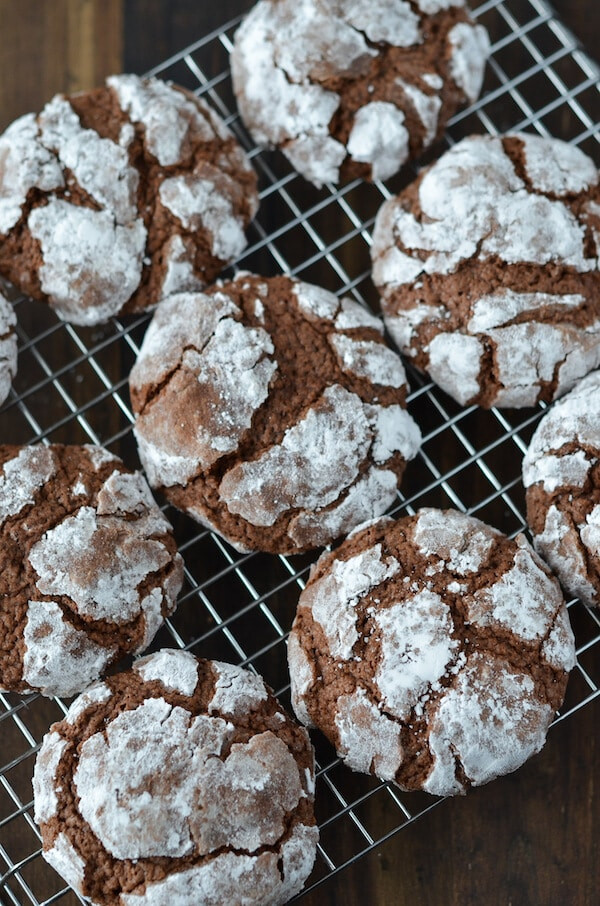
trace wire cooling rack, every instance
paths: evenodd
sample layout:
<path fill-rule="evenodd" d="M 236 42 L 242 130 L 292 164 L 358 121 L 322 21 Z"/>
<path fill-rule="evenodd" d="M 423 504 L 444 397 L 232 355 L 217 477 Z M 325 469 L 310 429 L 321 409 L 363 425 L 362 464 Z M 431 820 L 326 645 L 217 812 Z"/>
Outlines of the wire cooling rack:
<path fill-rule="evenodd" d="M 291 170 L 282 155 L 255 149 L 237 118 L 228 69 L 228 55 L 237 18 L 154 69 L 154 74 L 177 82 L 207 97 L 248 150 L 260 178 L 261 209 L 249 232 L 249 247 L 236 265 L 265 274 L 285 271 L 349 295 L 376 309 L 376 295 L 369 280 L 370 232 L 378 206 L 415 176 L 410 169 L 385 185 L 354 182 L 317 191 Z M 1 414 L 6 442 L 102 442 L 133 466 L 138 464 L 126 381 L 148 322 L 148 316 L 87 330 L 59 323 L 45 306 L 15 298 L 19 322 L 20 372 Z M 159 633 L 152 647 L 179 646 L 199 654 L 246 665 L 262 674 L 285 704 L 290 704 L 284 642 L 313 557 L 240 555 L 215 535 L 165 505 L 186 562 L 185 583 L 178 610 Z M 544 0 L 488 0 L 475 10 L 476 17 L 487 26 L 494 45 L 481 101 L 453 118 L 445 141 L 449 144 L 470 133 L 527 129 L 573 141 L 598 161 L 600 154 L 597 122 L 600 99 L 600 69 L 584 54 Z M 451 506 L 474 514 L 511 535 L 525 528 L 521 457 L 544 409 L 485 412 L 459 406 L 408 368 L 412 388 L 408 406 L 424 432 L 424 447 L 408 468 L 394 512 L 411 513 L 421 505 Z M 0 901 L 7 904 L 83 903 L 41 859 L 39 836 L 33 821 L 31 774 L 43 733 L 67 711 L 62 700 L 0 693 Z M 316 865 L 306 890 L 350 865 L 438 803 L 426 794 L 408 794 L 342 767 L 328 743 L 315 733 L 318 764 L 317 813 L 322 835 Z M 577 640 L 578 659 L 559 720 L 564 720 L 600 694 L 600 617 L 572 600 L 569 609 Z"/>

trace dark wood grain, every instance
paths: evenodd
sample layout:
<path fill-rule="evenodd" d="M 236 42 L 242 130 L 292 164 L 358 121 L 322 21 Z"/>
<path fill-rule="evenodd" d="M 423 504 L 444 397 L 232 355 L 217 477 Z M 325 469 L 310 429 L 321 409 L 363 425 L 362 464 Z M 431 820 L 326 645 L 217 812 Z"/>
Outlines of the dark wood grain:
<path fill-rule="evenodd" d="M 463 799 L 444 802 L 367 857 L 305 898 L 307 906 L 386 904 L 426 906 L 595 906 L 600 900 L 600 800 L 598 788 L 600 700 L 552 729 L 546 748 L 517 773 L 473 792 Z M 22 112 L 38 109 L 55 92 L 91 87 L 112 71 L 126 70 L 143 72 L 252 5 L 251 0 L 70 0 L 0 0 L 0 129 Z M 564 21 L 594 55 L 600 46 L 600 3 L 596 0 L 553 0 Z M 3 757 L 13 742 L 0 736 Z"/>

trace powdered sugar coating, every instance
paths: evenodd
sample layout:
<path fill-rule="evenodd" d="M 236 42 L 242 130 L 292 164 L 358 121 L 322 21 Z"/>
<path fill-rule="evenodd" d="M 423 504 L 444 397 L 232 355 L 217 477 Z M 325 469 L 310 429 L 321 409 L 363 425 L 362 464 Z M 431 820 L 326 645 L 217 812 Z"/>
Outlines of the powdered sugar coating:
<path fill-rule="evenodd" d="M 396 724 L 371 701 L 364 689 L 359 688 L 353 694 L 343 695 L 338 699 L 335 721 L 338 737 L 338 751 L 348 766 L 355 770 L 363 772 L 375 772 L 382 780 L 393 780 L 402 761 L 403 752 Z"/>
<path fill-rule="evenodd" d="M 4 523 L 8 517 L 17 515 L 26 507 L 34 503 L 35 495 L 50 479 L 55 474 L 56 464 L 51 449 L 40 445 L 22 447 L 14 458 L 7 460 L 3 467 L 3 473 L 0 477 L 0 524 Z"/>
<path fill-rule="evenodd" d="M 39 274 L 42 290 L 48 295 L 58 316 L 73 323 L 88 325 L 104 321 L 121 310 L 139 284 L 146 241 L 146 229 L 140 219 L 125 225 L 116 224 L 111 212 L 74 206 L 60 199 L 50 198 L 46 206 L 33 209 L 27 222 L 31 233 L 41 244 L 43 259 Z"/>
<path fill-rule="evenodd" d="M 109 78 L 106 87 L 72 97 L 55 96 L 38 116 L 22 117 L 0 137 L 0 234 L 6 234 L 12 254 L 0 258 L 0 271 L 26 291 L 49 302 L 61 319 L 84 325 L 97 324 L 125 310 L 157 305 L 160 293 L 197 289 L 213 278 L 222 264 L 237 256 L 245 246 L 244 228 L 259 206 L 250 161 L 223 123 L 201 100 L 159 80 L 123 75 Z M 24 233 L 14 245 L 12 230 Z"/>
<path fill-rule="evenodd" d="M 85 632 L 77 629 L 65 619 L 61 607 L 54 601 L 29 601 L 23 635 L 25 650 L 23 656 L 23 682 L 49 696 L 57 695 L 68 697 L 74 695 L 100 675 L 114 658 L 117 649 L 94 643 Z"/>
<path fill-rule="evenodd" d="M 5 565 L 2 594 L 12 605 L 4 629 L 14 644 L 0 657 L 0 685 L 15 691 L 38 691 L 47 696 L 72 696 L 86 687 L 122 655 L 141 651 L 149 644 L 164 620 L 174 609 L 183 576 L 183 563 L 175 548 L 171 526 L 155 503 L 142 474 L 127 472 L 121 461 L 105 450 L 91 446 L 34 445 L 26 448 L 4 447 L 0 483 L 0 514 L 11 523 L 4 529 Z"/>
<path fill-rule="evenodd" d="M 541 706 L 534 693 L 534 684 L 529 676 L 506 670 L 506 665 L 494 658 L 486 659 L 479 655 L 474 655 L 465 671 L 459 674 L 458 683 L 442 700 L 431 724 L 430 744 L 434 758 L 434 767 L 424 786 L 427 791 L 436 795 L 445 795 L 451 785 L 455 793 L 461 790 L 461 782 L 455 775 L 456 756 L 460 758 L 465 771 L 475 785 L 484 784 L 501 773 L 511 772 L 543 747 L 548 725 L 552 717 L 552 709 Z M 495 691 L 490 693 L 491 684 Z"/>
<path fill-rule="evenodd" d="M 536 548 L 552 568 L 570 595 L 581 597 L 584 602 L 592 606 L 597 604 L 600 585 L 600 536 L 598 531 L 597 482 L 597 465 L 600 460 L 600 371 L 585 376 L 573 390 L 550 409 L 538 426 L 523 461 L 523 482 L 527 490 L 528 517 Z"/>
<path fill-rule="evenodd" d="M 374 619 L 381 636 L 381 659 L 375 678 L 381 695 L 382 707 L 386 712 L 404 720 L 409 719 L 411 710 L 430 687 L 444 676 L 460 642 L 451 638 L 453 623 L 450 609 L 437 594 L 424 589 L 412 597 L 375 614 Z"/>
<path fill-rule="evenodd" d="M 323 554 L 301 596 L 288 644 L 293 707 L 300 718 L 324 731 L 348 766 L 398 783 L 404 789 L 424 789 L 436 795 L 453 795 L 515 769 L 541 747 L 554 712 L 563 699 L 567 673 L 575 663 L 574 639 L 559 586 L 521 535 L 515 542 L 476 519 L 454 511 L 423 510 L 400 521 L 380 520 L 358 528 L 335 552 Z M 339 582 L 346 571 L 353 582 Z"/>
<path fill-rule="evenodd" d="M 460 403 L 523 407 L 564 394 L 577 379 L 600 364 L 600 320 L 590 302 L 598 279 L 598 253 L 590 246 L 585 218 L 572 199 L 580 193 L 595 192 L 599 175 L 592 161 L 578 149 L 554 139 L 519 134 L 506 136 L 470 136 L 451 148 L 422 175 L 417 188 L 418 204 L 411 195 L 389 199 L 381 208 L 376 220 L 373 241 L 373 278 L 383 298 L 384 321 L 401 349 Z M 496 259 L 515 269 L 514 289 L 509 278 L 495 281 Z M 545 267 L 565 269 L 561 283 L 546 276 Z M 531 272 L 524 292 L 522 268 Z"/>
<path fill-rule="evenodd" d="M 178 294 L 163 302 L 148 331 L 130 378 L 138 448 L 151 484 L 165 488 L 198 521 L 222 533 L 241 549 L 252 549 L 252 542 L 225 525 L 284 531 L 287 551 L 326 543 L 361 520 L 380 514 L 394 500 L 398 459 L 413 459 L 420 446 L 420 432 L 403 405 L 407 379 L 400 358 L 381 342 L 382 323 L 351 299 L 339 299 L 327 290 L 284 277 L 264 279 L 245 273 L 205 294 Z M 310 386 L 313 379 L 304 351 L 314 357 L 318 386 Z M 278 324 L 285 319 L 291 320 L 285 331 Z M 285 411 L 286 398 L 291 397 L 290 412 Z"/>
<path fill-rule="evenodd" d="M 61 758 L 66 746 L 66 741 L 56 732 L 49 732 L 45 738 L 44 747 L 36 762 L 32 782 L 35 802 L 34 813 L 34 819 L 38 824 L 51 820 L 56 814 L 58 801 L 55 789 L 56 783 L 56 772 Z"/>
<path fill-rule="evenodd" d="M 183 695 L 192 696 L 198 683 L 198 663 L 196 658 L 188 652 L 169 649 L 161 649 L 160 651 L 143 658 L 136 662 L 133 668 L 146 683 L 153 680 L 159 680 L 166 689 L 179 692 Z"/>
<path fill-rule="evenodd" d="M 16 323 L 16 317 L 13 307 L 0 292 L 0 404 L 6 399 L 17 370 L 17 340 L 15 331 Z"/>
<path fill-rule="evenodd" d="M 461 97 L 473 98 L 480 88 L 489 44 L 486 31 L 461 12 L 454 27 L 429 28 L 428 16 L 464 3 L 443 3 L 431 0 L 417 10 L 406 0 L 374 0 L 298 0 L 259 0 L 236 33 L 231 58 L 234 87 L 242 117 L 257 142 L 281 148 L 299 172 L 318 187 L 329 181 L 338 182 L 343 168 L 352 162 L 366 165 L 361 169 L 374 180 L 391 177 L 408 158 L 411 139 L 421 152 L 431 143 L 438 131 L 438 116 L 444 99 L 455 107 Z M 437 78 L 426 83 L 434 94 L 423 92 L 410 50 L 424 43 L 424 55 L 433 49 L 436 64 L 451 85 L 448 93 L 438 73 L 423 73 Z M 417 114 L 423 126 L 411 137 L 405 121 L 405 113 Z M 343 85 L 359 86 L 359 103 L 348 106 Z M 386 71 L 400 72 L 395 86 Z M 397 89 L 399 83 L 403 89 L 401 97 Z"/>
<path fill-rule="evenodd" d="M 283 903 L 300 889 L 312 867 L 318 835 L 311 808 L 314 785 L 314 763 L 308 735 L 293 724 L 267 690 L 256 702 L 255 716 L 247 712 L 248 696 L 261 680 L 231 665 L 199 661 L 184 651 L 158 652 L 138 663 L 135 671 L 113 677 L 107 698 L 99 684 L 75 702 L 64 722 L 55 725 L 43 741 L 36 768 L 36 817 L 41 824 L 45 852 L 52 863 L 57 837 L 52 818 L 60 816 L 57 869 L 83 894 L 83 876 L 96 878 L 94 902 L 121 904 L 164 903 L 165 892 L 181 903 L 222 903 L 224 891 L 232 902 L 242 902 L 237 885 L 244 884 L 244 904 Z M 238 719 L 229 720 L 216 711 L 206 714 L 206 681 L 211 674 L 235 680 L 228 693 Z M 173 690 L 156 695 L 156 672 L 172 674 L 178 661 L 184 670 L 194 661 L 199 684 L 191 695 Z M 97 856 L 119 868 L 105 893 L 97 869 Z M 136 860 L 134 884 L 124 881 L 125 860 Z M 95 727 L 87 724 L 84 713 L 93 706 L 100 721 Z M 158 857 L 163 870 L 158 877 L 153 869 Z M 180 858 L 188 859 L 184 871 L 180 871 Z"/>
<path fill-rule="evenodd" d="M 354 161 L 370 164 L 373 179 L 387 179 L 396 173 L 409 156 L 409 134 L 404 124 L 405 114 L 390 102 L 375 101 L 360 108 L 355 117 L 353 126 L 347 141 L 347 152 Z"/>
<path fill-rule="evenodd" d="M 255 709 L 268 698 L 268 693 L 262 678 L 238 667 L 223 662 L 213 661 L 212 668 L 215 675 L 215 687 L 213 695 L 208 705 L 209 712 L 219 712 L 236 717 L 240 717 Z"/>
<path fill-rule="evenodd" d="M 44 191 L 50 191 L 65 185 L 61 168 L 54 155 L 38 141 L 38 129 L 34 114 L 28 114 L 13 122 L 0 138 L 0 235 L 6 235 L 19 220 L 29 191 L 34 188 Z"/>

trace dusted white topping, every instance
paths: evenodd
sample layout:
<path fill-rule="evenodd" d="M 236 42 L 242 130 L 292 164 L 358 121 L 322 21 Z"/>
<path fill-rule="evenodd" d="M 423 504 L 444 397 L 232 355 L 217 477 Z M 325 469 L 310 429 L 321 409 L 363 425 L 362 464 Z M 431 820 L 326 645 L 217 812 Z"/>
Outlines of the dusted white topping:
<path fill-rule="evenodd" d="M 501 292 L 485 295 L 476 300 L 473 309 L 473 313 L 467 327 L 473 333 L 481 332 L 506 324 L 520 315 L 527 314 L 535 315 L 544 307 L 550 307 L 567 310 L 579 307 L 585 303 L 585 297 L 578 294 L 566 295 L 543 293 L 539 292 L 527 293 L 516 292 L 510 289 L 505 289 Z"/>
<path fill-rule="evenodd" d="M 34 819 L 38 825 L 51 820 L 57 812 L 58 800 L 56 793 L 56 772 L 67 743 L 57 732 L 51 731 L 44 737 L 42 746 L 36 760 L 32 783 L 34 794 Z"/>
<path fill-rule="evenodd" d="M 185 159 L 189 151 L 187 145 L 192 137 L 209 143 L 218 136 L 222 138 L 230 136 L 228 132 L 220 123 L 217 130 L 216 118 L 199 98 L 192 99 L 180 91 L 156 79 L 144 80 L 135 75 L 120 75 L 107 78 L 107 85 L 115 92 L 121 109 L 129 115 L 133 122 L 143 125 L 146 146 L 162 166 L 174 165 Z"/>
<path fill-rule="evenodd" d="M 381 658 L 375 676 L 382 698 L 383 710 L 401 719 L 408 719 L 411 709 L 419 700 L 446 672 L 460 641 L 450 638 L 454 627 L 450 609 L 436 593 L 424 590 L 412 597 L 375 612 L 374 618 L 381 635 Z"/>
<path fill-rule="evenodd" d="M 593 462 L 583 450 L 578 450 L 572 453 L 560 455 L 543 455 L 538 460 L 530 458 L 523 465 L 523 479 L 525 487 L 540 482 L 546 492 L 552 493 L 558 488 L 562 487 L 583 488 L 588 478 Z"/>
<path fill-rule="evenodd" d="M 422 12 L 431 15 L 443 10 L 453 7 L 463 7 L 465 4 L 465 0 L 416 0 L 417 5 Z"/>
<path fill-rule="evenodd" d="M 576 655 L 573 632 L 570 624 L 568 612 L 566 607 L 561 607 L 555 617 L 554 625 L 543 644 L 541 650 L 546 661 L 555 669 L 571 671 L 576 664 Z"/>
<path fill-rule="evenodd" d="M 181 237 L 176 234 L 169 239 L 162 250 L 165 272 L 161 289 L 162 298 L 177 293 L 201 290 L 204 282 L 196 275 L 193 267 L 194 253 L 193 246 L 188 250 Z"/>
<path fill-rule="evenodd" d="M 464 576 L 475 573 L 486 563 L 491 550 L 501 536 L 498 532 L 477 519 L 453 510 L 443 511 L 431 508 L 420 509 L 413 531 L 413 541 L 425 557 L 441 558 L 438 568 L 442 568 L 442 560 L 446 570 Z"/>
<path fill-rule="evenodd" d="M 450 72 L 457 85 L 461 88 L 469 102 L 474 103 L 481 91 L 486 60 L 490 49 L 490 44 L 487 32 L 483 26 L 466 23 L 457 23 L 448 34 L 448 40 L 451 46 Z"/>
<path fill-rule="evenodd" d="M 338 330 L 348 330 L 353 328 L 366 327 L 376 330 L 379 334 L 383 335 L 383 325 L 380 319 L 374 315 L 363 306 L 354 301 L 353 299 L 346 297 L 340 300 L 340 310 L 335 319 L 335 325 Z"/>
<path fill-rule="evenodd" d="M 41 244 L 43 260 L 39 273 L 42 288 L 59 317 L 77 324 L 93 324 L 117 314 L 139 286 L 146 239 L 146 229 L 140 219 L 124 226 L 116 224 L 112 213 L 74 205 L 57 198 L 50 198 L 45 206 L 33 209 L 29 216 L 28 225 L 32 234 Z"/>
<path fill-rule="evenodd" d="M 140 601 L 138 586 L 149 574 L 159 571 L 171 560 L 170 555 L 162 542 L 148 539 L 145 525 L 138 520 L 129 522 L 125 533 L 121 519 L 98 516 L 95 509 L 89 506 L 80 508 L 75 516 L 68 517 L 46 533 L 32 548 L 29 555 L 29 562 L 39 575 L 35 585 L 45 595 L 69 595 L 78 613 L 96 620 L 101 619 L 122 623 L 132 619 L 139 613 Z"/>
<path fill-rule="evenodd" d="M 386 346 L 378 342 L 357 340 L 342 334 L 330 334 L 329 341 L 339 358 L 342 369 L 347 373 L 366 378 L 374 384 L 399 388 L 406 385 L 406 375 L 401 360 L 398 355 Z"/>
<path fill-rule="evenodd" d="M 97 470 L 107 463 L 112 462 L 116 463 L 120 461 L 118 457 L 105 448 L 97 445 L 88 444 L 83 446 L 91 462 L 95 468 Z"/>
<path fill-rule="evenodd" d="M 109 139 L 101 138 L 95 130 L 83 128 L 76 113 L 66 99 L 57 94 L 46 106 L 38 118 L 41 134 L 40 141 L 50 150 L 56 153 L 61 164 L 72 172 L 79 185 L 99 204 L 111 212 L 118 224 L 126 224 L 137 218 L 137 201 L 136 196 L 139 180 L 137 170 L 130 165 L 127 151 Z"/>
<path fill-rule="evenodd" d="M 587 564 L 582 552 L 580 535 L 571 520 L 553 504 L 549 507 L 545 520 L 544 531 L 534 537 L 535 548 L 554 571 L 569 594 L 593 605 L 596 603 L 598 594 L 595 584 L 589 578 Z"/>
<path fill-rule="evenodd" d="M 455 398 L 460 403 L 464 405 L 480 391 L 479 376 L 481 368 L 481 360 L 484 350 L 483 345 L 478 338 L 456 333 L 439 333 L 433 337 L 428 347 L 429 361 L 428 369 L 432 379 Z"/>
<path fill-rule="evenodd" d="M 140 660 L 135 663 L 133 668 L 144 681 L 149 682 L 155 680 L 159 681 L 167 690 L 179 692 L 184 695 L 192 696 L 198 683 L 198 660 L 188 652 L 171 649 L 163 649 Z"/>
<path fill-rule="evenodd" d="M 415 85 L 397 77 L 396 82 L 402 89 L 415 110 L 421 121 L 425 131 L 423 142 L 425 146 L 431 145 L 437 133 L 439 113 L 442 105 L 441 99 L 437 94 L 431 95 L 422 91 Z M 441 84 L 433 87 L 441 88 Z"/>
<path fill-rule="evenodd" d="M 0 235 L 8 233 L 20 219 L 23 206 L 31 189 L 36 188 L 42 191 L 49 191 L 64 186 L 62 169 L 56 157 L 41 144 L 37 125 L 34 114 L 28 114 L 14 121 L 0 137 Z"/>
<path fill-rule="evenodd" d="M 497 623 L 527 641 L 542 640 L 553 624 L 557 612 L 563 608 L 564 602 L 557 582 L 542 569 L 541 564 L 523 537 L 519 536 L 517 540 L 520 549 L 515 553 L 513 565 L 487 588 L 482 588 L 466 598 L 468 617 L 471 622 L 484 626 Z"/>
<path fill-rule="evenodd" d="M 538 482 L 543 482 L 545 490 L 552 492 L 561 484 L 582 487 L 594 459 L 591 450 L 600 451 L 600 372 L 594 372 L 585 377 L 570 393 L 552 407 L 538 426 L 523 461 L 523 481 L 526 488 Z M 559 454 L 562 446 L 575 443 L 579 448 L 567 454 Z"/>
<path fill-rule="evenodd" d="M 424 218 L 421 223 L 393 199 L 385 205 L 375 227 L 373 251 L 375 259 L 396 241 L 406 250 L 420 250 L 431 253 L 423 260 L 414 256 L 425 273 L 452 273 L 463 260 L 477 253 L 481 260 L 495 254 L 508 263 L 530 262 L 541 265 L 556 259 L 584 272 L 596 269 L 596 260 L 584 257 L 585 230 L 563 202 L 531 194 L 516 173 L 511 160 L 505 152 L 500 138 L 491 136 L 472 136 L 453 146 L 425 174 L 419 188 L 419 199 Z M 559 191 L 563 178 L 559 171 L 555 180 Z M 547 139 L 550 154 L 555 140 Z M 391 223 L 394 236 L 389 236 Z"/>
<path fill-rule="evenodd" d="M 156 312 L 145 334 L 141 349 L 130 376 L 132 387 L 141 388 L 146 384 L 160 384 L 169 373 L 180 364 L 183 348 L 193 348 L 200 352 L 209 341 L 221 319 L 239 312 L 238 308 L 230 297 L 223 293 L 219 292 L 209 296 L 202 293 L 181 293 L 163 301 Z"/>
<path fill-rule="evenodd" d="M 16 325 L 16 317 L 13 307 L 0 292 L 0 404 L 5 400 L 9 392 L 11 384 L 17 370 L 17 341 L 14 329 Z"/>
<path fill-rule="evenodd" d="M 98 645 L 89 638 L 85 631 L 78 630 L 66 620 L 60 607 L 55 601 L 28 601 L 26 621 L 23 632 L 24 648 L 22 681 L 46 695 L 72 696 L 94 680 L 102 673 L 116 652 L 115 648 Z"/>
<path fill-rule="evenodd" d="M 394 315 L 387 316 L 386 323 L 389 331 L 399 348 L 409 355 L 415 354 L 410 345 L 417 332 L 418 327 L 421 323 L 436 320 L 442 320 L 447 313 L 441 306 L 419 304 L 413 308 L 405 311 L 401 310 Z M 452 360 L 452 356 L 449 348 L 444 349 L 448 344 L 442 344 L 437 353 L 443 362 L 445 351 L 446 357 Z M 413 262 L 415 261 L 394 248 L 389 250 L 386 257 L 398 255 L 403 256 L 408 261 Z M 461 356 L 457 354 L 454 358 L 456 363 L 451 371 L 457 370 L 460 374 L 460 364 Z M 377 259 L 377 265 L 384 259 Z M 475 355 L 479 360 L 479 355 L 476 351 Z"/>
<path fill-rule="evenodd" d="M 310 320 L 322 319 L 333 320 L 340 308 L 340 300 L 332 293 L 316 285 L 303 282 L 294 282 L 292 289 L 298 305 L 305 316 Z"/>
<path fill-rule="evenodd" d="M 391 103 L 382 101 L 374 101 L 359 109 L 354 118 L 354 122 L 347 143 L 348 153 L 354 161 L 371 164 L 372 179 L 387 179 L 396 173 L 409 156 L 409 134 L 406 128 L 404 113 Z"/>
<path fill-rule="evenodd" d="M 553 195 L 562 196 L 579 193 L 597 185 L 599 177 L 597 169 L 593 161 L 576 146 L 562 141 L 549 142 L 547 138 L 533 134 L 521 134 L 520 138 L 524 145 L 526 173 L 534 188 L 539 191 Z"/>
<path fill-rule="evenodd" d="M 167 178 L 160 185 L 159 196 L 161 203 L 175 215 L 187 231 L 194 232 L 202 228 L 208 230 L 212 237 L 211 251 L 214 256 L 224 261 L 228 261 L 241 254 L 246 245 L 246 240 L 242 218 L 234 213 L 232 198 L 235 187 L 232 180 L 212 166 L 205 164 L 200 172 Z"/>
<path fill-rule="evenodd" d="M 303 418 L 285 432 L 282 442 L 270 448 L 257 459 L 234 466 L 225 474 L 218 491 L 231 512 L 238 514 L 254 524 L 264 526 L 272 525 L 282 513 L 291 508 L 307 508 L 312 510 L 330 504 L 358 477 L 360 465 L 366 457 L 369 446 L 369 430 L 360 398 L 338 385 L 328 387 Z"/>
<path fill-rule="evenodd" d="M 302 606 L 310 609 L 314 620 L 320 625 L 327 639 L 329 650 L 333 657 L 351 658 L 353 646 L 359 637 L 356 624 L 356 605 L 377 586 L 397 573 L 400 566 L 394 557 L 382 558 L 382 548 L 379 544 L 345 561 L 334 560 L 330 569 L 322 578 L 308 586 L 302 597 Z"/>
<path fill-rule="evenodd" d="M 251 737 L 247 742 L 229 744 L 235 728 L 221 717 L 193 716 L 184 708 L 171 706 L 162 698 L 150 698 L 133 710 L 123 712 L 83 743 L 74 777 L 80 812 L 110 853 L 121 860 L 162 856 L 181 857 L 195 850 L 204 855 L 226 846 L 251 852 L 276 844 L 285 831 L 284 817 L 297 806 L 303 793 L 298 766 L 284 742 L 268 730 Z"/>
<path fill-rule="evenodd" d="M 46 447 L 42 445 L 23 446 L 16 457 L 5 462 L 2 468 L 3 473 L 0 477 L 0 524 L 5 522 L 8 517 L 18 515 L 26 506 L 34 504 L 36 494 L 50 479 L 56 471 L 56 467 L 53 453 Z"/>
<path fill-rule="evenodd" d="M 336 538 L 346 532 L 348 528 L 373 517 L 386 510 L 395 501 L 397 490 L 397 477 L 394 472 L 384 469 L 372 468 L 355 483 L 338 503 L 327 509 L 321 509 L 314 513 L 304 512 L 292 518 L 288 530 L 289 537 L 300 546 L 307 544 L 318 545 L 329 543 L 331 538 Z M 412 426 L 417 430 L 415 424 L 410 419 Z"/>
<path fill-rule="evenodd" d="M 291 700 L 294 711 L 299 720 L 307 727 L 312 727 L 313 725 L 310 715 L 305 703 L 305 697 L 311 688 L 314 680 L 314 674 L 312 664 L 298 639 L 296 634 L 292 632 L 289 636 L 287 642 L 287 653 L 291 686 Z"/>
<path fill-rule="evenodd" d="M 239 667 L 218 661 L 212 661 L 212 670 L 216 677 L 214 693 L 208 705 L 208 712 L 219 712 L 236 717 L 241 717 L 258 708 L 260 704 L 268 699 L 268 692 L 261 677 Z"/>
<path fill-rule="evenodd" d="M 386 407 L 364 405 L 364 408 L 374 432 L 374 440 L 372 450 L 372 456 L 376 463 L 383 463 L 388 461 L 396 452 L 400 452 L 404 459 L 408 461 L 414 458 L 418 452 L 421 442 L 421 432 L 405 408 L 398 405 L 393 405 Z"/>
<path fill-rule="evenodd" d="M 456 794 L 464 789 L 455 772 L 456 759 L 461 763 L 467 777 L 475 785 L 480 785 L 499 775 L 511 772 L 542 747 L 553 713 L 549 706 L 541 704 L 535 693 L 533 680 L 528 676 L 510 671 L 505 662 L 488 654 L 475 653 L 464 670 L 458 674 L 455 685 L 444 694 L 430 722 L 429 746 L 434 759 L 433 768 L 424 785 L 425 790 L 435 795 Z"/>
<path fill-rule="evenodd" d="M 65 717 L 65 722 L 69 725 L 74 725 L 81 716 L 88 708 L 106 701 L 111 697 L 112 693 L 110 687 L 103 682 L 96 682 L 85 690 L 71 705 Z"/>
<path fill-rule="evenodd" d="M 415 14 L 406 0 L 332 0 L 325 0 L 331 9 L 338 11 L 348 23 L 358 30 L 365 33 L 368 39 L 374 42 L 384 42 L 400 47 L 407 47 L 422 42 L 419 16 Z"/>
<path fill-rule="evenodd" d="M 372 770 L 383 780 L 394 780 L 403 758 L 403 752 L 400 740 L 400 728 L 396 723 L 382 713 L 369 699 L 365 691 L 359 687 L 353 694 L 341 695 L 337 701 L 335 723 L 338 733 L 338 753 L 353 770 L 368 772 Z"/>
<path fill-rule="evenodd" d="M 44 858 L 62 877 L 72 887 L 81 893 L 84 880 L 85 861 L 74 847 L 65 833 L 61 832 L 57 837 L 50 849 L 42 853 Z"/>

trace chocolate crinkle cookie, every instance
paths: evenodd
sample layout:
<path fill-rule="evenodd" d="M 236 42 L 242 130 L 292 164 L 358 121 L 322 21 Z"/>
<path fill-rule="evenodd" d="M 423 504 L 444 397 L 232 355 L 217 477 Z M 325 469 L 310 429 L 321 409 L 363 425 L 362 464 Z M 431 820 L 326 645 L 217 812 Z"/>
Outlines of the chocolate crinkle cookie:
<path fill-rule="evenodd" d="M 480 93 L 489 45 L 486 29 L 473 23 L 463 0 L 259 0 L 235 35 L 231 61 L 234 88 L 243 120 L 258 143 L 280 148 L 299 172 L 317 186 L 356 176 L 384 180 L 397 172 L 407 159 L 416 157 L 441 134 L 448 119 L 464 101 L 474 102 Z"/>
<path fill-rule="evenodd" d="M 369 518 L 382 514 L 393 501 L 407 460 L 417 455 L 421 433 L 405 408 L 407 385 L 401 359 L 383 342 L 381 322 L 357 303 L 285 276 L 264 278 L 242 273 L 236 280 L 213 287 L 205 293 L 176 295 L 162 303 L 151 324 L 129 379 L 139 453 L 151 485 L 164 491 L 172 503 L 229 540 L 237 549 L 292 553 L 325 544 Z"/>
<path fill-rule="evenodd" d="M 318 835 L 313 813 L 314 756 L 307 732 L 288 717 L 260 677 L 228 664 L 197 659 L 189 653 L 166 649 L 136 662 L 133 669 L 94 685 L 75 701 L 62 722 L 54 724 L 44 739 L 34 771 L 35 819 L 41 827 L 44 857 L 74 889 L 98 906 L 273 906 L 284 903 L 301 889 L 313 866 Z"/>
<path fill-rule="evenodd" d="M 17 370 L 17 339 L 15 331 L 16 323 L 16 316 L 12 305 L 0 294 L 0 404 L 4 402 L 9 392 Z"/>
<path fill-rule="evenodd" d="M 436 795 L 455 795 L 512 771 L 543 746 L 548 727 L 563 700 L 568 674 L 575 661 L 573 634 L 558 583 L 521 535 L 514 541 L 476 519 L 451 510 L 422 509 L 417 515 L 396 520 L 384 519 L 357 529 L 335 552 L 322 555 L 300 599 L 288 646 L 293 705 L 299 720 L 324 732 L 349 767 L 395 782 L 404 790 L 423 790 Z"/>
<path fill-rule="evenodd" d="M 121 460 L 99 446 L 34 445 L 22 447 L 0 445 L 0 541 L 1 545 L 0 594 L 0 689 L 68 696 L 81 691 L 125 654 L 142 652 L 149 644 L 164 620 L 174 609 L 183 578 L 183 565 L 169 524 L 154 501 L 143 475 L 126 469 Z"/>
<path fill-rule="evenodd" d="M 549 401 L 569 390 L 579 378 L 600 364 L 600 193 L 598 169 L 580 149 L 555 139 L 525 134 L 503 136 L 472 136 L 455 145 L 398 196 L 385 202 L 377 217 L 372 248 L 373 279 L 380 292 L 387 327 L 402 351 L 460 404 L 514 407 L 532 406 L 539 400 Z"/>
<path fill-rule="evenodd" d="M 586 376 L 564 399 L 555 404 L 543 418 L 534 435 L 523 461 L 523 481 L 527 491 L 527 515 L 536 548 L 554 571 L 566 591 L 591 606 L 599 606 L 600 582 L 600 371 Z"/>
<path fill-rule="evenodd" d="M 111 316 L 153 307 L 168 293 L 202 287 L 245 248 L 244 230 L 257 209 L 256 177 L 243 151 L 218 116 L 200 99 L 184 89 L 153 79 L 144 80 L 132 74 L 108 77 L 105 87 L 70 96 L 56 95 L 38 116 L 29 114 L 15 121 L 0 138 L 0 273 L 33 298 L 47 301 L 61 319 L 83 325 L 101 323 Z"/>

